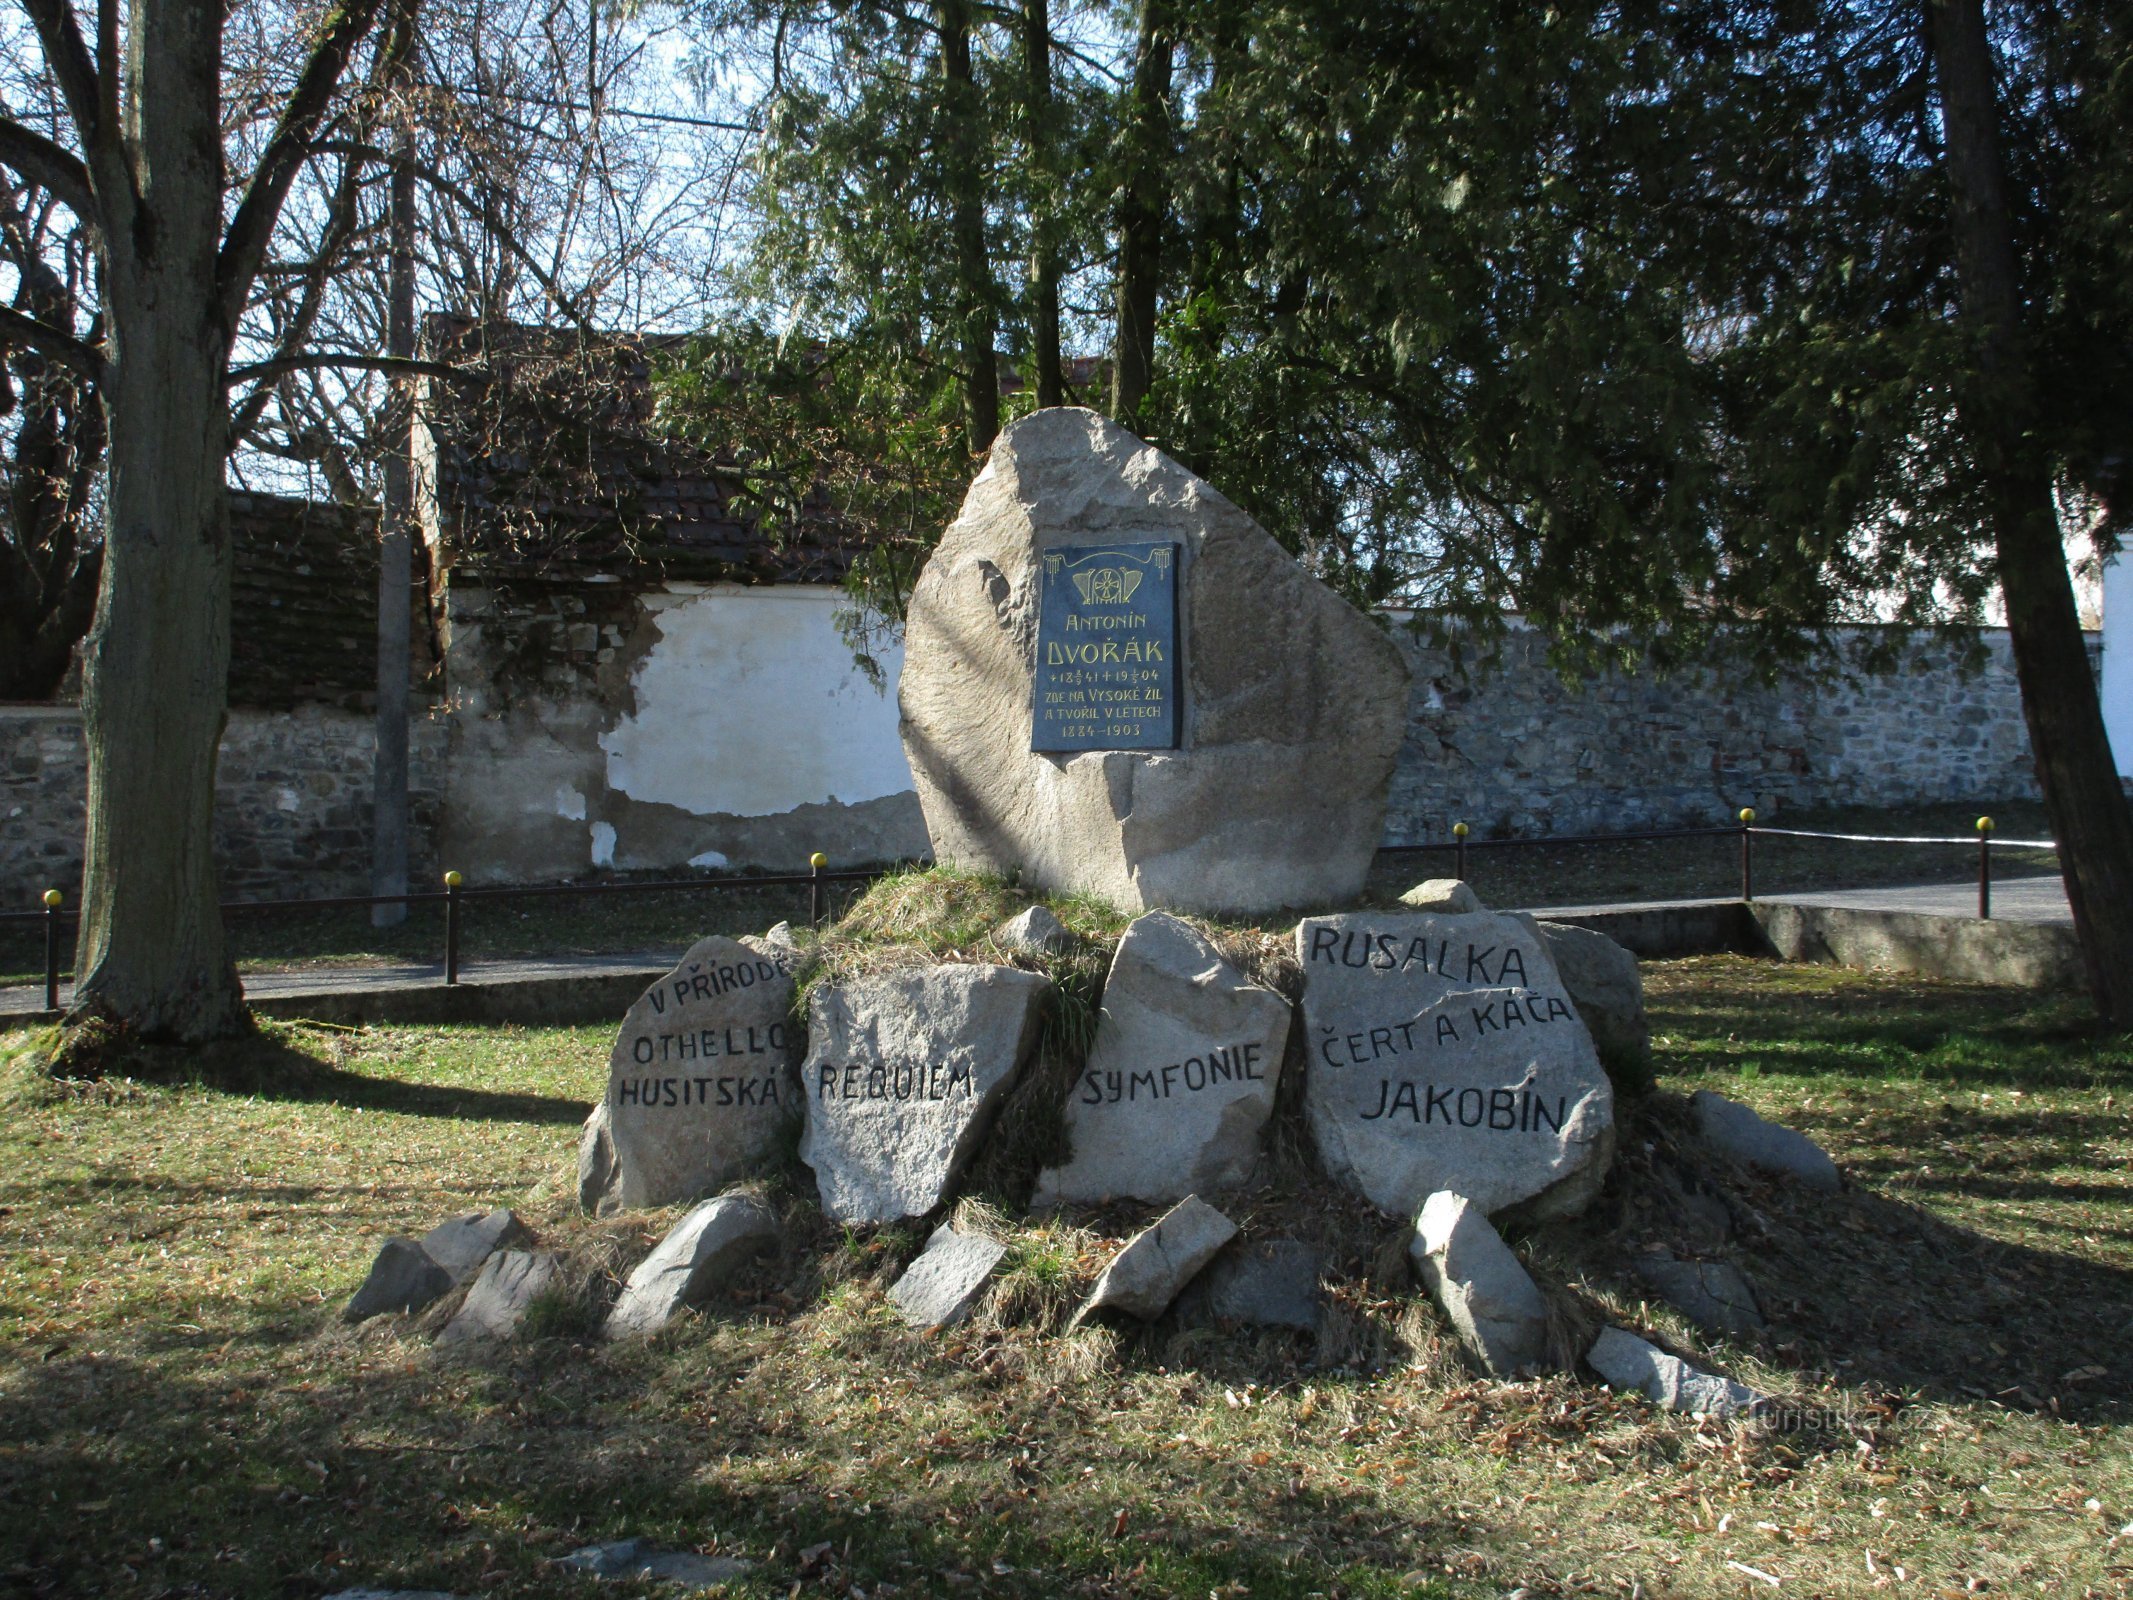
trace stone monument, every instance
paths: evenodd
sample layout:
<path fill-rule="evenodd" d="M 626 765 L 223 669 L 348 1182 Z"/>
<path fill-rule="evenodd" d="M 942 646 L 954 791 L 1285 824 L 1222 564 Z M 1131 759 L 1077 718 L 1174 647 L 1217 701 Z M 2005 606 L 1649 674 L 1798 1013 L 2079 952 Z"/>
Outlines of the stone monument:
<path fill-rule="evenodd" d="M 1002 433 L 911 598 L 900 692 L 903 740 L 937 859 L 1055 889 L 1090 891 L 1123 908 L 1250 914 L 1342 903 L 1359 892 L 1382 831 L 1387 787 L 1406 724 L 1408 670 L 1385 632 L 1309 574 L 1247 515 L 1187 469 L 1090 410 L 1059 408 L 1036 412 Z"/>

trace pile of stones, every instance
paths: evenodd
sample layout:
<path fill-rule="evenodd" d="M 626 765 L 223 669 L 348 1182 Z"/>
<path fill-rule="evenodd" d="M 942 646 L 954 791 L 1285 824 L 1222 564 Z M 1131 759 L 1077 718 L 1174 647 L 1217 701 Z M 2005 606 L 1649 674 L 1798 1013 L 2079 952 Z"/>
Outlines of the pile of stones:
<path fill-rule="evenodd" d="M 1306 1240 L 1240 1237 L 1222 1197 L 1263 1194 L 1278 1118 L 1297 1115 L 1321 1179 L 1412 1225 L 1412 1267 L 1476 1366 L 1505 1379 L 1566 1364 L 1551 1348 L 1549 1302 L 1496 1226 L 1576 1216 L 1600 1194 L 1616 1150 L 1616 1084 L 1648 1073 L 1649 1039 L 1635 958 L 1595 932 L 1486 910 L 1463 882 L 1432 881 L 1390 908 L 1305 918 L 1293 928 L 1296 1000 L 1240 971 L 1200 926 L 1161 910 L 1133 920 L 1111 954 L 1092 1040 L 1063 1082 L 1063 1145 L 1031 1175 L 1035 1211 L 1134 1204 L 1165 1209 L 1114 1257 L 1073 1318 L 1148 1323 L 1169 1313 L 1312 1330 L 1318 1325 L 1324 1260 Z M 779 1238 L 773 1210 L 744 1186 L 788 1168 L 795 1140 L 828 1221 L 865 1228 L 949 1215 L 1009 1096 L 1026 1087 L 1054 981 L 1020 965 L 957 960 L 813 982 L 801 1022 L 794 994 L 810 958 L 783 925 L 758 939 L 705 938 L 629 1010 L 612 1051 L 607 1089 L 583 1131 L 577 1175 L 580 1204 L 599 1216 L 689 1203 L 692 1207 L 629 1275 L 600 1326 L 607 1338 L 645 1336 L 709 1297 Z M 463 1284 L 467 1294 L 438 1341 L 510 1338 L 562 1269 L 508 1211 L 388 1242 L 346 1315 L 417 1311 Z M 972 1313 L 1007 1250 L 999 1239 L 943 1223 L 889 1293 L 892 1306 L 914 1327 L 946 1328 Z M 1673 1407 L 1726 1414 L 1755 1408 L 1762 1398 L 1616 1327 L 1578 1353 L 1604 1380 Z M 1710 1156 L 1825 1189 L 1842 1182 L 1826 1154 L 1722 1097 L 1699 1093 L 1688 1107 L 1695 1137 Z M 1726 1261 L 1655 1251 L 1635 1259 L 1639 1280 L 1702 1329 L 1738 1335 L 1761 1327 L 1753 1287 Z M 1077 939 L 1040 904 L 995 931 L 994 947 L 1037 965 L 1071 951 Z"/>

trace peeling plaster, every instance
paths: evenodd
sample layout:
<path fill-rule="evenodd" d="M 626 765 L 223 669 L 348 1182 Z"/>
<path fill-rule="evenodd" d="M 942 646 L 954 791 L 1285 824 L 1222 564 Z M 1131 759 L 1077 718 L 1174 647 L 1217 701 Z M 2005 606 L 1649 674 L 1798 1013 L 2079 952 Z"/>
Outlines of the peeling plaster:
<path fill-rule="evenodd" d="M 600 820 L 592 824 L 590 829 L 591 843 L 591 865 L 599 869 L 607 869 L 613 866 L 618 831 L 610 824 Z"/>
<path fill-rule="evenodd" d="M 558 816 L 568 820 L 584 821 L 587 815 L 585 795 L 566 785 L 558 785 L 555 794 L 555 811 Z"/>
<path fill-rule="evenodd" d="M 843 595 L 827 586 L 722 586 L 646 597 L 648 619 L 659 637 L 634 663 L 629 685 L 631 705 L 600 738 L 610 791 L 636 801 L 673 806 L 696 816 L 770 817 L 814 804 L 856 805 L 912 790 L 899 735 L 893 683 L 901 664 L 901 650 L 887 649 L 878 656 L 891 681 L 887 694 L 877 691 L 855 667 L 833 621 Z"/>

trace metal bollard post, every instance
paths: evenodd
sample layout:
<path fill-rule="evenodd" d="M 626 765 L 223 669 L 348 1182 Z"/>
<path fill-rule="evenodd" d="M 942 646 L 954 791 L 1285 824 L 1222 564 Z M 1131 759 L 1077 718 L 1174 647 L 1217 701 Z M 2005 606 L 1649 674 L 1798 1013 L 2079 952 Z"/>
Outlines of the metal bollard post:
<path fill-rule="evenodd" d="M 42 902 L 45 909 L 45 1010 L 53 1011 L 59 1010 L 59 935 L 60 909 L 63 903 L 63 895 L 56 889 L 49 889 L 43 893 Z"/>
<path fill-rule="evenodd" d="M 1995 825 L 1991 816 L 1980 816 L 1976 822 L 1979 845 L 1978 872 L 1978 916 L 1980 920 L 1989 920 L 1991 916 L 1991 871 L 1990 852 L 1991 838 Z"/>
<path fill-rule="evenodd" d="M 810 926 L 819 928 L 822 909 L 822 890 L 821 875 L 828 863 L 828 856 L 819 850 L 810 856 L 811 877 L 810 888 Z"/>
<path fill-rule="evenodd" d="M 1455 842 L 1455 868 L 1454 877 L 1462 881 L 1466 879 L 1466 866 L 1467 838 L 1470 831 L 1468 823 L 1462 821 L 1458 821 L 1453 824 L 1451 829 Z"/>
<path fill-rule="evenodd" d="M 1745 903 L 1753 901 L 1753 865 L 1752 828 L 1756 814 L 1753 808 L 1742 808 L 1738 814 L 1741 827 L 1740 846 L 1741 899 Z"/>
<path fill-rule="evenodd" d="M 462 876 L 457 870 L 445 872 L 443 881 L 446 889 L 446 926 L 445 981 L 446 985 L 455 985 L 458 981 L 460 934 L 460 920 Z"/>

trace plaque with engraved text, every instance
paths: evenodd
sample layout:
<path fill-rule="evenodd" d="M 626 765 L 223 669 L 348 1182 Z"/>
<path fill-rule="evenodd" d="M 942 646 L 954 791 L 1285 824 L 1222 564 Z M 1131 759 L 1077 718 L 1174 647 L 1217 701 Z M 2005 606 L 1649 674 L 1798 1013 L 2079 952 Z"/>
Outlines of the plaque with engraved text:
<path fill-rule="evenodd" d="M 1179 737 L 1176 652 L 1179 545 L 1175 540 L 1053 547 L 1043 551 L 1033 699 L 1032 752 L 1176 749 Z"/>

